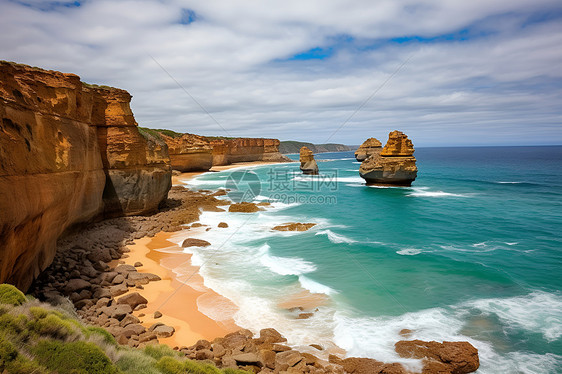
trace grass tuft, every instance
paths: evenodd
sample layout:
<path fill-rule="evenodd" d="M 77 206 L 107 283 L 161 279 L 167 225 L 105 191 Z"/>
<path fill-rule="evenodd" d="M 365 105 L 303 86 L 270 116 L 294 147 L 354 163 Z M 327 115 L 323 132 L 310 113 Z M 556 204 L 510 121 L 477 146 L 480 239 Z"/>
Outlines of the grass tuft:
<path fill-rule="evenodd" d="M 7 284 L 0 284 L 0 304 L 5 304 L 12 305 L 16 306 L 21 305 L 27 301 L 25 295 L 19 290 L 15 286 Z"/>

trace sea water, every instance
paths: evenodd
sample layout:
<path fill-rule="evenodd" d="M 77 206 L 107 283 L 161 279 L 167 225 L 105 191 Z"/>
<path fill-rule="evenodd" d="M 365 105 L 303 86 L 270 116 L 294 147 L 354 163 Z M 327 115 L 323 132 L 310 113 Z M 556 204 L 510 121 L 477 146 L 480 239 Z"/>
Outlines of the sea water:
<path fill-rule="evenodd" d="M 237 184 L 241 172 L 249 172 L 259 180 L 259 193 L 252 189 L 256 201 L 271 201 L 271 207 L 257 213 L 203 212 L 200 221 L 213 227 L 205 236 L 213 245 L 206 248 L 191 248 L 193 262 L 200 266 L 206 285 L 233 301 L 240 309 L 232 316 L 240 326 L 256 330 L 273 326 L 297 346 L 334 343 L 347 351 L 347 355 L 402 362 L 412 368 L 419 368 L 418 361 L 400 359 L 394 351 L 394 343 L 405 338 L 399 334 L 403 328 L 413 331 L 407 339 L 469 341 L 479 349 L 481 367 L 477 373 L 562 373 L 562 147 L 538 147 L 420 148 L 416 150 L 418 177 L 410 188 L 366 186 L 358 174 L 359 164 L 350 152 L 317 154 L 320 177 L 302 176 L 297 162 L 204 174 L 186 183 L 192 189 L 248 188 Z M 280 307 L 279 303 L 303 292 L 323 294 L 328 301 L 308 319 L 296 319 L 295 312 Z M 277 232 L 270 228 L 288 222 L 310 222 L 318 224 L 307 232 Z M 215 228 L 221 220 L 230 223 L 227 229 Z M 220 319 L 215 309 L 213 317 Z"/>

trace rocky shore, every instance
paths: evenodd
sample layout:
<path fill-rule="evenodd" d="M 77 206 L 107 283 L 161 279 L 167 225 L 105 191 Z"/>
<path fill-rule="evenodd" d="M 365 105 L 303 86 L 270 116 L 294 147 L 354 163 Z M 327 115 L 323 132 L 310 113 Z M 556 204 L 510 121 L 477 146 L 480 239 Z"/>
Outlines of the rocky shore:
<path fill-rule="evenodd" d="M 158 275 L 143 271 L 143 263 L 126 264 L 130 246 L 136 240 L 163 232 L 198 229 L 197 221 L 201 211 L 214 211 L 225 210 L 251 213 L 265 208 L 254 204 L 231 204 L 216 197 L 225 194 L 224 190 L 214 191 L 191 191 L 182 187 L 173 187 L 159 212 L 150 216 L 134 216 L 109 219 L 83 228 L 59 241 L 57 245 L 57 254 L 51 266 L 34 282 L 30 292 L 38 298 L 59 306 L 71 302 L 82 320 L 91 325 L 104 327 L 122 344 L 134 347 L 140 347 L 164 341 L 175 333 L 176 327 L 158 321 L 162 313 L 156 312 L 149 318 L 156 322 L 147 325 L 144 320 L 148 318 L 143 312 L 151 301 L 139 294 L 148 284 L 162 281 Z M 318 354 L 293 350 L 285 338 L 273 329 L 263 329 L 256 337 L 250 330 L 239 330 L 211 340 L 200 340 L 178 344 L 173 347 L 190 359 L 212 362 L 220 368 L 238 368 L 258 373 L 409 373 L 406 368 L 396 363 L 386 363 L 364 358 L 343 358 L 333 355 L 328 355 L 320 345 L 313 345 L 309 348 Z M 464 342 L 436 342 L 402 341 L 397 343 L 396 350 L 402 357 L 422 359 L 423 373 L 468 373 L 478 368 L 478 355 L 475 348 Z M 279 230 L 297 230 L 308 229 L 311 224 L 289 223 L 285 226 L 273 228 Z M 209 245 L 189 242 L 184 245 Z"/>

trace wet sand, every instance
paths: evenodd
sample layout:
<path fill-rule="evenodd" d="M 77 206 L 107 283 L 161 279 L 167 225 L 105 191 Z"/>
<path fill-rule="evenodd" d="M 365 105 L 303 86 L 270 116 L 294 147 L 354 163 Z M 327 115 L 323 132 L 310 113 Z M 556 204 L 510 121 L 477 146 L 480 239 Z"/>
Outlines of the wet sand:
<path fill-rule="evenodd" d="M 199 311 L 198 304 L 202 303 L 207 304 L 220 305 L 222 315 L 233 315 L 237 308 L 232 302 L 204 286 L 202 277 L 198 274 L 198 267 L 191 265 L 191 255 L 182 252 L 182 248 L 167 240 L 174 234 L 161 232 L 152 238 L 145 237 L 128 246 L 131 251 L 124 260 L 127 264 L 133 265 L 138 261 L 144 265 L 136 269 L 140 272 L 148 272 L 159 275 L 163 280 L 148 283 L 143 289 L 132 288 L 129 292 L 137 292 L 148 300 L 147 308 L 134 312 L 135 316 L 139 317 L 143 325 L 147 328 L 158 322 L 174 327 L 176 331 L 172 337 L 166 338 L 159 338 L 160 342 L 173 347 L 189 346 L 201 339 L 212 340 L 239 329 L 230 317 L 219 321 L 214 320 Z M 153 317 L 156 311 L 161 312 L 163 316 L 157 319 Z"/>

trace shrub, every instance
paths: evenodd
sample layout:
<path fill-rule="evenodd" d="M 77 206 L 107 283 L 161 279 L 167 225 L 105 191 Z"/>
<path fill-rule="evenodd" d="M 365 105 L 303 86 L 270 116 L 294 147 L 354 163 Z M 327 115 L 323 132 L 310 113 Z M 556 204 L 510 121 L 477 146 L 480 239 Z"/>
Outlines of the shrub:
<path fill-rule="evenodd" d="M 221 370 L 212 364 L 202 363 L 190 360 L 186 360 L 184 363 L 184 367 L 188 373 L 199 374 L 222 374 Z"/>
<path fill-rule="evenodd" d="M 153 358 L 159 361 L 163 357 L 181 357 L 181 354 L 179 352 L 175 351 L 166 345 L 160 344 L 154 344 L 152 345 L 147 345 L 144 349 L 144 353 Z"/>
<path fill-rule="evenodd" d="M 111 345 L 117 346 L 117 342 L 114 336 L 106 330 L 100 327 L 96 327 L 90 326 L 86 328 L 86 336 L 88 337 L 94 334 L 102 337 L 104 342 Z"/>
<path fill-rule="evenodd" d="M 26 302 L 26 298 L 24 294 L 13 285 L 5 284 L 0 284 L 0 304 L 8 304 L 16 306 L 20 305 Z"/>
<path fill-rule="evenodd" d="M 64 339 L 72 335 L 76 334 L 79 330 L 76 329 L 76 324 L 69 320 L 64 320 L 54 314 L 49 314 L 44 318 L 32 321 L 28 325 L 30 330 L 40 335 L 51 337 L 57 339 Z"/>
<path fill-rule="evenodd" d="M 117 367 L 125 373 L 130 374 L 160 374 L 161 372 L 155 368 L 156 360 L 139 350 L 126 350 L 121 352 L 121 356 L 116 363 Z"/>
<path fill-rule="evenodd" d="M 185 374 L 188 373 L 184 370 L 182 362 L 178 360 L 168 356 L 167 356 L 160 359 L 155 366 L 158 369 L 164 374 Z"/>
<path fill-rule="evenodd" d="M 0 371 L 6 370 L 9 374 L 46 374 L 45 370 L 35 363 L 20 355 L 16 348 L 7 340 L 0 336 Z"/>
<path fill-rule="evenodd" d="M 49 369 L 61 373 L 84 374 L 117 374 L 119 371 L 99 347 L 92 343 L 87 343 L 80 341 L 68 343 L 64 343 L 59 341 L 51 341 L 43 340 L 34 347 L 33 352 L 40 363 Z"/>

